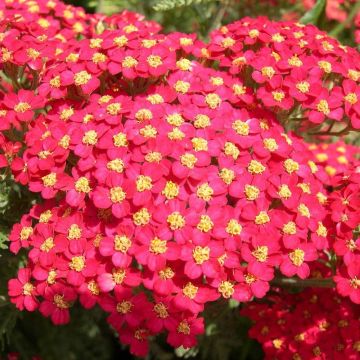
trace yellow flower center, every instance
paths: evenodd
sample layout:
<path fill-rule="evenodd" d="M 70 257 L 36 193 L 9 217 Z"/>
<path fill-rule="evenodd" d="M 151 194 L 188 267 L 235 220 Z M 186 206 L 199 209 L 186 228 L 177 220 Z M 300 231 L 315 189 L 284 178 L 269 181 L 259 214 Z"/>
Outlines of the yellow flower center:
<path fill-rule="evenodd" d="M 160 303 L 156 303 L 153 308 L 153 309 L 156 314 L 158 318 L 164 319 L 168 317 L 169 315 L 168 310 L 167 312 L 167 307 L 161 301 Z"/>
<path fill-rule="evenodd" d="M 128 145 L 128 141 L 126 136 L 127 135 L 121 132 L 119 133 L 114 135 L 113 138 L 113 143 L 115 147 L 127 147 Z"/>
<path fill-rule="evenodd" d="M 94 130 L 90 130 L 86 132 L 85 133 L 82 139 L 83 144 L 90 145 L 96 145 L 98 140 L 98 135 L 96 131 Z"/>
<path fill-rule="evenodd" d="M 149 223 L 151 218 L 151 214 L 149 212 L 147 208 L 143 208 L 133 214 L 133 220 L 136 226 L 143 226 Z"/>
<path fill-rule="evenodd" d="M 184 94 L 188 92 L 190 88 L 190 83 L 183 81 L 179 80 L 174 84 L 174 88 L 176 92 Z"/>
<path fill-rule="evenodd" d="M 296 249 L 288 255 L 291 261 L 294 265 L 299 267 L 300 266 L 303 264 L 305 255 L 304 251 L 300 249 Z"/>
<path fill-rule="evenodd" d="M 190 153 L 186 153 L 186 154 L 181 155 L 180 160 L 181 164 L 186 167 L 190 169 L 193 169 L 197 161 L 197 159 L 195 155 Z"/>
<path fill-rule="evenodd" d="M 167 251 L 167 241 L 165 240 L 161 240 L 160 238 L 156 237 L 155 238 L 151 240 L 150 244 L 149 249 L 150 252 L 156 255 L 163 254 Z"/>
<path fill-rule="evenodd" d="M 178 212 L 176 211 L 167 216 L 167 222 L 172 230 L 177 230 L 183 228 L 185 225 L 185 218 Z"/>
<path fill-rule="evenodd" d="M 260 262 L 265 262 L 268 258 L 268 247 L 266 246 L 258 246 L 252 253 L 253 256 Z"/>
<path fill-rule="evenodd" d="M 29 103 L 25 102 L 19 102 L 18 104 L 14 106 L 14 110 L 17 112 L 21 113 L 25 113 L 27 111 L 31 109 L 31 105 Z"/>
<path fill-rule="evenodd" d="M 114 171 L 118 173 L 122 173 L 124 169 L 124 163 L 121 159 L 117 158 L 112 160 L 107 163 L 107 169 Z"/>
<path fill-rule="evenodd" d="M 161 57 L 157 55 L 151 55 L 147 57 L 147 61 L 150 66 L 156 68 L 162 65 L 163 62 L 162 61 Z"/>
<path fill-rule="evenodd" d="M 132 244 L 131 240 L 125 235 L 120 235 L 116 234 L 114 238 L 114 249 L 117 251 L 119 251 L 125 254 L 128 251 Z"/>
<path fill-rule="evenodd" d="M 84 70 L 79 72 L 74 75 L 74 82 L 76 86 L 79 86 L 87 84 L 91 79 L 93 77 L 86 71 Z"/>
<path fill-rule="evenodd" d="M 356 93 L 348 93 L 344 98 L 346 101 L 352 105 L 356 104 L 358 101 L 358 99 Z"/>
<path fill-rule="evenodd" d="M 57 174 L 55 173 L 51 173 L 47 175 L 42 177 L 43 185 L 46 187 L 52 187 L 56 184 L 57 180 Z"/>
<path fill-rule="evenodd" d="M 218 291 L 225 299 L 229 299 L 234 293 L 234 285 L 229 281 L 222 281 L 218 287 Z"/>
<path fill-rule="evenodd" d="M 283 229 L 282 228 L 283 233 L 288 235 L 292 235 L 296 234 L 297 230 L 296 228 L 296 224 L 292 221 L 291 221 L 286 224 L 284 224 Z"/>
<path fill-rule="evenodd" d="M 23 240 L 27 240 L 33 233 L 33 228 L 31 227 L 23 227 L 20 232 L 20 239 Z"/>
<path fill-rule="evenodd" d="M 235 120 L 237 121 L 233 122 L 232 127 L 236 132 L 238 134 L 243 136 L 247 136 L 249 133 L 250 128 L 248 124 L 247 123 L 240 120 Z"/>
<path fill-rule="evenodd" d="M 196 264 L 200 265 L 209 260 L 210 256 L 210 248 L 207 246 L 203 247 L 199 246 L 196 246 L 193 250 L 192 255 L 194 260 Z"/>
<path fill-rule="evenodd" d="M 112 273 L 112 277 L 115 283 L 118 285 L 122 284 L 126 276 L 126 271 L 123 269 L 113 269 Z"/>
<path fill-rule="evenodd" d="M 183 289 L 183 294 L 187 297 L 191 299 L 194 299 L 196 296 L 198 291 L 198 287 L 197 287 L 190 282 L 188 282 Z"/>
<path fill-rule="evenodd" d="M 164 102 L 164 101 L 163 97 L 159 94 L 152 94 L 147 97 L 147 99 L 150 103 L 154 105 L 156 104 L 160 104 Z"/>
<path fill-rule="evenodd" d="M 221 105 L 221 98 L 215 93 L 210 93 L 205 96 L 205 101 L 208 106 L 212 109 L 216 109 L 217 107 Z"/>
<path fill-rule="evenodd" d="M 228 223 L 227 222 L 226 232 L 231 235 L 233 236 L 240 235 L 242 231 L 242 227 L 240 223 L 235 219 L 230 219 Z"/>
<path fill-rule="evenodd" d="M 72 258 L 70 263 L 69 266 L 71 269 L 76 271 L 79 272 L 83 270 L 85 266 L 85 257 L 83 256 L 76 256 Z"/>
<path fill-rule="evenodd" d="M 267 138 L 263 140 L 263 144 L 266 149 L 272 152 L 277 150 L 278 149 L 278 145 L 275 139 L 271 138 Z"/>
<path fill-rule="evenodd" d="M 255 224 L 259 225 L 263 225 L 269 222 L 270 222 L 270 218 L 266 211 L 260 211 L 260 212 L 255 218 Z"/>
<path fill-rule="evenodd" d="M 92 280 L 88 283 L 87 287 L 91 294 L 96 296 L 100 294 L 100 289 L 96 282 L 93 280 Z"/>
<path fill-rule="evenodd" d="M 230 185 L 233 181 L 235 178 L 235 173 L 233 170 L 225 168 L 224 168 L 220 170 L 219 175 L 219 176 L 225 184 Z"/>
<path fill-rule="evenodd" d="M 308 208 L 305 204 L 301 203 L 298 207 L 298 210 L 301 215 L 305 217 L 310 218 L 310 212 Z"/>
<path fill-rule="evenodd" d="M 285 95 L 283 91 L 273 91 L 272 94 L 274 100 L 278 102 L 281 102 L 285 97 Z"/>
<path fill-rule="evenodd" d="M 193 149 L 196 151 L 207 151 L 208 149 L 208 143 L 206 139 L 200 138 L 194 138 L 191 140 L 193 147 Z"/>
<path fill-rule="evenodd" d="M 174 271 L 169 267 L 167 267 L 164 269 L 159 271 L 159 275 L 160 279 L 165 280 L 167 280 L 173 278 L 175 275 Z"/>
<path fill-rule="evenodd" d="M 59 75 L 56 76 L 49 81 L 49 83 L 52 87 L 57 88 L 59 88 L 61 85 L 61 80 Z"/>
<path fill-rule="evenodd" d="M 266 169 L 266 167 L 262 164 L 256 160 L 251 160 L 247 168 L 248 172 L 252 174 L 262 174 Z"/>
<path fill-rule="evenodd" d="M 59 308 L 62 309 L 66 309 L 70 307 L 70 303 L 64 300 L 64 295 L 56 294 L 55 293 L 53 300 L 54 304 Z"/>
<path fill-rule="evenodd" d="M 290 174 L 299 170 L 299 164 L 295 161 L 291 159 L 288 159 L 284 161 L 284 167 L 287 173 L 288 172 Z"/>
<path fill-rule="evenodd" d="M 247 199 L 247 200 L 251 201 L 255 200 L 259 197 L 260 191 L 261 190 L 257 187 L 252 185 L 246 184 L 244 188 L 244 192 Z"/>
<path fill-rule="evenodd" d="M 151 110 L 147 109 L 143 108 L 145 109 L 140 109 L 136 112 L 135 117 L 139 122 L 148 121 L 152 119 L 153 118 L 153 114 L 152 114 Z"/>
<path fill-rule="evenodd" d="M 167 181 L 165 187 L 162 191 L 162 193 L 168 200 L 176 198 L 179 194 L 179 185 L 171 181 Z"/>
<path fill-rule="evenodd" d="M 41 251 L 48 252 L 55 246 L 53 237 L 50 237 L 48 238 L 44 241 L 40 247 Z"/>
<path fill-rule="evenodd" d="M 211 125 L 211 121 L 209 117 L 210 116 L 208 116 L 204 114 L 199 114 L 195 116 L 194 126 L 197 128 L 205 128 Z"/>
<path fill-rule="evenodd" d="M 137 191 L 142 192 L 147 190 L 151 190 L 152 186 L 152 178 L 148 176 L 140 175 L 139 175 L 136 181 L 136 185 Z"/>
<path fill-rule="evenodd" d="M 180 322 L 177 328 L 177 332 L 185 335 L 189 335 L 191 331 L 190 327 L 187 321 L 185 320 L 184 320 Z"/>
<path fill-rule="evenodd" d="M 301 93 L 305 93 L 309 92 L 310 86 L 310 84 L 306 81 L 302 81 L 296 84 L 296 87 Z"/>
<path fill-rule="evenodd" d="M 267 67 L 263 67 L 261 70 L 262 75 L 268 77 L 270 79 L 275 75 L 275 71 L 272 67 L 268 66 Z"/>
<path fill-rule="evenodd" d="M 123 300 L 123 301 L 117 304 L 116 307 L 117 312 L 122 314 L 126 314 L 130 312 L 133 306 L 133 304 L 129 301 Z"/>
<path fill-rule="evenodd" d="M 283 184 L 279 187 L 278 195 L 282 198 L 287 199 L 291 197 L 292 195 L 292 193 L 288 186 L 289 185 Z"/>
<path fill-rule="evenodd" d="M 76 224 L 72 224 L 69 228 L 68 230 L 67 237 L 70 240 L 77 240 L 81 238 L 82 234 L 82 229 Z"/>
<path fill-rule="evenodd" d="M 130 68 L 135 67 L 138 63 L 138 61 L 136 59 L 131 56 L 126 56 L 122 61 L 122 67 L 126 68 Z"/>
<path fill-rule="evenodd" d="M 208 232 L 213 228 L 214 224 L 211 219 L 208 215 L 202 215 L 201 214 L 199 223 L 197 225 L 197 229 L 203 232 Z"/>
<path fill-rule="evenodd" d="M 205 201 L 209 201 L 211 200 L 214 193 L 214 190 L 210 187 L 208 183 L 204 183 L 197 187 L 197 191 L 196 193 L 197 197 Z"/>
<path fill-rule="evenodd" d="M 318 112 L 320 112 L 324 114 L 324 115 L 328 115 L 330 112 L 330 111 L 328 103 L 325 99 L 323 99 L 319 101 L 316 107 Z"/>
<path fill-rule="evenodd" d="M 89 181 L 86 177 L 80 177 L 75 183 L 75 190 L 78 192 L 85 193 L 89 193 L 91 190 L 90 186 Z"/>
<path fill-rule="evenodd" d="M 117 186 L 110 189 L 110 200 L 114 203 L 120 203 L 126 198 L 126 194 L 120 186 Z"/>
<path fill-rule="evenodd" d="M 26 296 L 31 296 L 33 291 L 36 288 L 30 283 L 28 282 L 23 285 L 23 294 Z"/>

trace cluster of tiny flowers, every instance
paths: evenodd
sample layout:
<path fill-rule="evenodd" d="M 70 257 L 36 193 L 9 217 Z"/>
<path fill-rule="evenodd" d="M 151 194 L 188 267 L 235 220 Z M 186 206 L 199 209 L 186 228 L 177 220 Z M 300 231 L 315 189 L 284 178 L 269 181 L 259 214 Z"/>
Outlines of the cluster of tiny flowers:
<path fill-rule="evenodd" d="M 308 289 L 298 294 L 289 294 L 282 292 L 271 297 L 268 304 L 252 303 L 242 310 L 242 314 L 251 318 L 255 322 L 248 334 L 261 343 L 265 354 L 265 359 L 291 360 L 324 359 L 340 360 L 344 359 L 355 360 L 359 358 L 360 350 L 360 308 L 348 300 L 339 297 L 333 289 Z"/>
<path fill-rule="evenodd" d="M 218 62 L 220 68 L 225 69 L 239 79 L 239 83 L 232 88 L 241 102 L 252 106 L 254 102 L 261 104 L 262 108 L 271 109 L 284 124 L 291 124 L 301 131 L 312 129 L 327 129 L 334 124 L 356 129 L 360 129 L 360 90 L 359 83 L 360 77 L 359 54 L 355 49 L 340 45 L 337 41 L 315 27 L 287 22 L 273 22 L 263 18 L 254 19 L 245 18 L 227 26 L 222 27 L 211 34 L 211 42 L 200 56 L 206 59 Z"/>
<path fill-rule="evenodd" d="M 337 220 L 329 215 L 329 196 L 337 196 L 330 190 L 330 174 L 315 155 L 315 149 L 292 133 L 286 134 L 279 120 L 283 114 L 306 117 L 312 122 L 321 123 L 327 118 L 346 121 L 357 127 L 358 55 L 327 37 L 312 26 L 302 27 L 289 23 L 271 23 L 265 19 L 241 21 L 215 31 L 209 44 L 204 44 L 193 35 L 177 33 L 161 35 L 159 25 L 127 12 L 107 18 L 100 15 L 85 15 L 82 10 L 54 1 L 8 1 L 3 4 L 0 40 L 0 68 L 13 83 L 1 82 L 4 94 L 0 101 L 1 129 L 4 133 L 0 140 L 0 166 L 12 171 L 15 180 L 41 196 L 42 200 L 14 226 L 10 236 L 10 250 L 15 253 L 27 248 L 28 262 L 9 283 L 9 296 L 19 309 L 38 310 L 55 324 L 66 324 L 70 319 L 70 309 L 77 299 L 86 310 L 97 305 L 109 314 L 108 321 L 135 355 L 146 355 L 150 337 L 165 331 L 169 345 L 191 347 L 196 344 L 196 336 L 204 332 L 204 321 L 201 314 L 207 303 L 222 298 L 243 302 L 266 296 L 276 271 L 286 277 L 309 278 L 310 267 L 334 242 L 327 233 Z M 308 90 L 295 95 L 298 79 Z M 340 227 L 339 233 L 347 237 L 348 227 Z M 318 82 L 333 89 L 319 90 Z"/>

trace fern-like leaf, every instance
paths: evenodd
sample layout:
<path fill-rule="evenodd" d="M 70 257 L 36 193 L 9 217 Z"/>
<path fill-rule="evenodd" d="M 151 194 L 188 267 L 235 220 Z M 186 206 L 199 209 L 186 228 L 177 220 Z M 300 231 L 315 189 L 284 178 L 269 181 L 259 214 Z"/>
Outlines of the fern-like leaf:
<path fill-rule="evenodd" d="M 195 4 L 205 3 L 207 2 L 216 1 L 214 0 L 159 0 L 154 4 L 153 9 L 156 11 L 166 11 L 171 10 L 176 8 L 189 6 Z"/>

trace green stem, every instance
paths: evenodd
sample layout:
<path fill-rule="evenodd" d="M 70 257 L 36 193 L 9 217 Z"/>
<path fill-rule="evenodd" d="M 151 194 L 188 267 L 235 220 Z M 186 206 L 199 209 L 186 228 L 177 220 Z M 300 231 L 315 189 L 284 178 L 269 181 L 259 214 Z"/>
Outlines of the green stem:
<path fill-rule="evenodd" d="M 335 283 L 334 282 L 331 278 L 321 279 L 314 278 L 306 279 L 303 280 L 298 278 L 275 278 L 271 283 L 272 285 L 277 286 L 299 287 L 331 288 L 335 287 Z"/>

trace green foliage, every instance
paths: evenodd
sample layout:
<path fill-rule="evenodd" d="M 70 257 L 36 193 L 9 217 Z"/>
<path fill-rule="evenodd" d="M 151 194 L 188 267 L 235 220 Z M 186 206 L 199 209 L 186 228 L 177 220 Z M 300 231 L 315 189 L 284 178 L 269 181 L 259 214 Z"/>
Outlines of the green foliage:
<path fill-rule="evenodd" d="M 325 12 L 327 0 L 317 0 L 316 4 L 307 12 L 304 15 L 300 20 L 300 23 L 305 24 L 314 24 L 314 25 L 318 24 L 319 20 L 324 13 Z"/>
<path fill-rule="evenodd" d="M 181 7 L 187 6 L 214 1 L 216 0 L 157 0 L 153 7 L 154 11 L 166 11 Z"/>

